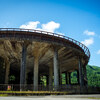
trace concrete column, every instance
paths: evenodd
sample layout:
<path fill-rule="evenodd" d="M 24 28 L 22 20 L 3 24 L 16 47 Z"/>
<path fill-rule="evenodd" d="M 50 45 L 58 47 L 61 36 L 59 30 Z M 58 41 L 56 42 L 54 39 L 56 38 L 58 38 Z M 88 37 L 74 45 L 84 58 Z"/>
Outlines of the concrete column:
<path fill-rule="evenodd" d="M 84 79 L 84 85 L 87 86 L 88 85 L 87 81 L 87 77 L 86 66 L 83 67 Z"/>
<path fill-rule="evenodd" d="M 5 77 L 5 84 L 8 84 L 9 80 L 9 76 L 10 68 L 10 63 L 11 62 L 7 61 L 5 63 L 6 68 L 5 66 L 6 70 Z"/>
<path fill-rule="evenodd" d="M 69 84 L 70 86 L 71 82 L 71 72 L 66 72 L 65 74 L 66 84 Z"/>
<path fill-rule="evenodd" d="M 62 86 L 62 72 L 60 66 L 59 69 L 58 73 L 60 73 L 59 76 L 59 85 Z"/>
<path fill-rule="evenodd" d="M 50 76 L 46 75 L 46 86 L 50 85 L 49 84 L 49 77 Z"/>
<path fill-rule="evenodd" d="M 59 73 L 58 69 L 59 71 L 58 62 L 58 53 L 57 49 L 54 49 L 54 59 L 53 57 L 54 63 L 54 84 L 55 90 L 58 90 L 59 84 Z"/>
<path fill-rule="evenodd" d="M 24 88 L 26 77 L 26 57 L 27 47 L 25 43 L 23 43 L 22 48 L 22 54 L 21 61 L 20 74 L 20 90 L 21 92 Z"/>
<path fill-rule="evenodd" d="M 77 72 L 77 80 L 78 84 L 80 84 L 79 79 L 79 72 L 80 71 L 76 70 Z"/>
<path fill-rule="evenodd" d="M 33 81 L 34 85 L 34 91 L 38 91 L 38 73 L 39 61 L 38 56 L 35 56 L 34 59 L 34 83 Z"/>
<path fill-rule="evenodd" d="M 68 83 L 68 73 L 66 71 L 65 76 L 66 86 Z"/>
<path fill-rule="evenodd" d="M 53 79 L 53 70 L 52 66 L 49 66 L 49 88 L 50 90 L 53 84 L 53 81 L 52 83 Z"/>
<path fill-rule="evenodd" d="M 68 82 L 71 86 L 71 72 L 68 72 L 68 79 L 69 77 Z"/>
<path fill-rule="evenodd" d="M 83 73 L 82 69 L 83 65 L 82 67 L 82 62 L 80 58 L 79 60 L 79 76 L 80 88 L 80 93 L 84 92 L 83 91 L 84 82 L 83 81 Z"/>
<path fill-rule="evenodd" d="M 71 72 L 66 72 L 65 75 L 66 84 L 69 84 L 70 86 L 71 82 Z"/>

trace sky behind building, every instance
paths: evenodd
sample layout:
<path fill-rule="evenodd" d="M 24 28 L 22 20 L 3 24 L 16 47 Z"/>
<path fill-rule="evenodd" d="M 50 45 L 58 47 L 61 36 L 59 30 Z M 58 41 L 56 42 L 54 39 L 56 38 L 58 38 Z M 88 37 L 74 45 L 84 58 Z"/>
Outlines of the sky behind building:
<path fill-rule="evenodd" d="M 69 37 L 73 38 L 81 42 L 86 45 L 89 49 L 91 53 L 91 56 L 89 64 L 94 65 L 100 66 L 100 0 L 0 0 L 0 27 L 3 28 L 26 28 L 39 29 L 54 32 L 65 35 Z"/>

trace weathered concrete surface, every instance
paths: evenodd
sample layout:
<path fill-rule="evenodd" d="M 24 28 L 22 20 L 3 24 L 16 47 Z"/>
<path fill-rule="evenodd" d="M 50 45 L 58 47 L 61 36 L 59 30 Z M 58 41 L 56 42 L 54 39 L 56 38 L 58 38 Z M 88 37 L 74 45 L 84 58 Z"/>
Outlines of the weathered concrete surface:
<path fill-rule="evenodd" d="M 37 50 L 39 50 L 39 65 L 41 65 L 41 66 L 45 64 L 48 66 L 50 62 L 51 63 L 53 58 L 52 45 L 53 44 L 45 43 L 37 42 L 33 42 L 31 43 L 27 46 L 27 50 L 26 65 L 29 71 L 30 69 L 30 72 L 33 68 L 34 64 L 33 63 L 35 53 L 36 55 Z M 1 42 L 0 45 L 0 56 L 4 58 L 8 58 L 10 62 L 10 64 L 14 64 L 13 65 L 17 63 L 17 66 L 19 63 L 19 68 L 20 66 L 21 57 L 22 49 L 22 42 L 24 41 L 15 41 L 3 40 L 5 41 L 0 41 Z M 77 69 L 76 68 L 77 65 L 78 67 L 77 63 L 77 60 L 73 54 L 73 50 L 71 50 L 67 48 L 60 46 L 59 47 L 58 53 L 60 64 L 61 62 L 62 71 L 67 70 L 65 69 L 69 70 L 73 68 Z M 18 70 L 18 65 L 17 68 L 15 65 L 14 68 L 15 66 Z M 71 63 L 72 61 L 73 63 L 73 64 Z M 63 62 L 63 66 L 62 64 Z M 67 69 L 66 67 L 67 65 Z"/>
<path fill-rule="evenodd" d="M 53 58 L 54 62 L 54 83 L 55 89 L 56 91 L 59 86 L 59 70 L 58 57 L 58 51 L 55 47 L 54 50 L 54 60 Z"/>
<path fill-rule="evenodd" d="M 63 95 L 61 96 L 34 96 L 20 97 L 0 97 L 0 100 L 100 100 L 100 95 Z"/>
<path fill-rule="evenodd" d="M 38 69 L 42 70 L 42 69 L 46 71 L 45 72 L 49 73 L 49 72 L 45 70 L 47 69 L 45 68 L 43 69 L 44 65 L 49 67 L 49 64 L 52 63 L 53 55 L 52 46 L 53 45 L 49 43 L 37 42 L 33 42 L 29 43 L 27 47 L 27 51 L 26 64 L 28 72 L 33 70 L 34 65 L 33 60 L 34 62 L 34 55 L 35 57 L 37 50 L 39 53 L 39 67 L 42 67 Z M 17 41 L 11 40 L 13 41 L 7 40 L 1 40 L 0 43 L 0 57 L 3 57 L 5 59 L 9 59 L 10 64 L 17 70 L 20 69 L 21 57 L 22 49 L 22 45 L 23 41 Z M 59 46 L 58 53 L 58 58 L 60 63 L 58 64 L 62 65 L 59 67 L 61 67 L 61 71 L 63 72 L 69 70 L 67 71 L 74 69 L 72 70 L 77 69 L 78 69 L 78 65 L 77 58 L 75 55 L 74 51 L 73 50 L 66 47 Z M 14 66 L 17 64 L 19 66 Z"/>

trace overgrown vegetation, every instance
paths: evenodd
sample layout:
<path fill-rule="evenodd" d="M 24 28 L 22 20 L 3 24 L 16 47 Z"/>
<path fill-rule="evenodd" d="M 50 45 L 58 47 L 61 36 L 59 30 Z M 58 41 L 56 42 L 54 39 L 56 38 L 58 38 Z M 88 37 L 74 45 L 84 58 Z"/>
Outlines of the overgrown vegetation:
<path fill-rule="evenodd" d="M 87 65 L 87 74 L 88 82 L 88 86 L 91 86 L 100 87 L 100 67 Z"/>
<path fill-rule="evenodd" d="M 87 65 L 86 70 L 87 68 L 87 76 L 88 82 L 88 86 L 99 87 L 100 87 L 100 67 Z M 71 82 L 72 84 L 77 83 L 77 73 L 76 72 L 72 72 L 71 77 Z M 63 75 L 63 77 L 64 77 L 64 76 Z"/>
<path fill-rule="evenodd" d="M 11 95 L 16 96 L 30 96 L 37 95 L 35 96 L 40 95 L 42 96 L 47 95 L 65 95 L 70 93 L 71 95 L 71 92 L 62 91 L 64 92 L 60 91 L 0 91 L 0 96 L 13 96 Z"/>

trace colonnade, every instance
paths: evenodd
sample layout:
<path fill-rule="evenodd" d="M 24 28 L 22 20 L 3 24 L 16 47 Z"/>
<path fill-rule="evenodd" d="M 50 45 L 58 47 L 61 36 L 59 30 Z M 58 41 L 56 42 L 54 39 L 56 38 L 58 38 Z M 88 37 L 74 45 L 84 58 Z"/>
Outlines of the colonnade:
<path fill-rule="evenodd" d="M 54 74 L 54 89 L 57 90 L 59 89 L 60 81 L 60 77 L 59 79 L 60 74 L 58 60 L 58 50 L 57 48 L 53 48 L 53 65 L 51 66 L 49 66 L 49 86 L 52 86 L 53 84 L 53 72 Z M 25 87 L 23 87 L 26 83 L 26 63 L 27 49 L 27 45 L 24 43 L 23 42 L 22 49 L 22 55 L 21 60 L 20 75 L 20 89 L 21 91 L 25 89 L 22 89 Z M 33 83 L 34 91 L 38 91 L 38 81 L 39 69 L 38 71 L 39 67 L 39 54 L 37 53 L 34 57 L 34 66 L 33 64 L 34 68 L 33 73 L 34 78 L 33 79 Z M 86 79 L 86 67 L 83 67 L 82 60 L 83 59 L 79 58 L 79 64 L 78 68 L 79 70 L 77 71 L 78 75 L 78 81 L 80 85 L 81 89 L 83 87 L 85 82 L 84 81 L 84 76 Z M 6 72 L 5 79 L 5 83 L 8 84 L 8 79 L 10 64 L 8 61 L 6 64 Z M 70 84 L 71 80 L 70 76 L 70 72 L 69 72 L 67 73 L 66 74 L 66 84 Z"/>
<path fill-rule="evenodd" d="M 21 60 L 20 75 L 20 90 L 23 90 L 24 87 L 23 87 L 25 83 L 26 75 L 26 59 L 27 49 L 27 45 L 24 43 L 23 42 L 22 49 L 22 55 Z M 54 84 L 55 90 L 58 90 L 59 86 L 59 74 L 58 59 L 58 52 L 57 48 L 54 48 L 53 53 L 53 61 L 54 75 Z M 37 51 L 37 54 L 34 55 L 34 68 L 33 72 L 34 70 L 33 75 L 34 76 L 33 81 L 34 91 L 38 91 L 38 79 L 39 69 L 38 71 L 39 67 L 39 55 Z M 53 72 L 52 68 L 50 65 L 49 78 L 49 83 L 50 87 L 52 84 L 52 80 L 53 74 L 52 76 Z"/>

